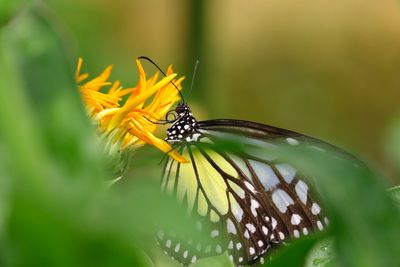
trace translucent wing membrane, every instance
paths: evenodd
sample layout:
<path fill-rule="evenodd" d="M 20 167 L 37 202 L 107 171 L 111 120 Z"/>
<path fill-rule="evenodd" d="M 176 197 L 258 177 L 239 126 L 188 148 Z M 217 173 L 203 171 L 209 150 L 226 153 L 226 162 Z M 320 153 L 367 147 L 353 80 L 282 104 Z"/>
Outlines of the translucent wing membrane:
<path fill-rule="evenodd" d="M 197 243 L 189 238 L 167 235 L 159 236 L 159 242 L 167 253 L 186 266 L 200 258 L 220 254 L 227 250 L 230 259 L 237 265 L 251 264 L 265 261 L 263 256 L 275 246 L 284 243 L 289 239 L 298 238 L 313 231 L 324 229 L 328 222 L 321 209 L 320 204 L 314 199 L 308 180 L 294 166 L 281 160 L 273 148 L 279 140 L 294 146 L 305 144 L 318 147 L 318 141 L 293 132 L 253 123 L 225 120 L 198 122 L 195 141 L 177 143 L 183 156 L 190 159 L 192 163 L 182 164 L 170 159 L 166 163 L 161 184 L 162 190 L 173 195 L 187 208 L 189 212 L 198 218 L 198 230 L 215 241 L 212 245 Z M 241 145 L 235 149 L 222 144 L 226 141 Z M 188 140 L 195 140 L 189 136 Z"/>

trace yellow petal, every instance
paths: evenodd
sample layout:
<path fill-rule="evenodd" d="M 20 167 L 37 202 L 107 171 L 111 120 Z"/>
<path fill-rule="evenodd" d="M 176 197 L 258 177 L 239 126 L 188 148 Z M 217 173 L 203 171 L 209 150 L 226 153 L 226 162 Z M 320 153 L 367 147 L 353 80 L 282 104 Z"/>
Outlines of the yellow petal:
<path fill-rule="evenodd" d="M 153 145 L 176 160 L 182 163 L 186 163 L 190 162 L 187 159 L 183 157 L 177 152 L 165 141 L 156 137 L 150 132 L 143 129 L 142 125 L 140 125 L 137 121 L 133 120 L 132 120 L 130 125 L 132 126 L 130 130 L 130 131 L 133 135 L 137 136 L 145 142 Z"/>
<path fill-rule="evenodd" d="M 110 130 L 116 127 L 129 112 L 139 104 L 143 102 L 156 92 L 162 87 L 164 86 L 173 80 L 176 76 L 176 74 L 172 74 L 167 77 L 166 77 L 158 83 L 153 86 L 149 88 L 144 92 L 133 98 L 130 98 L 115 116 L 110 123 L 109 127 L 109 131 Z"/>

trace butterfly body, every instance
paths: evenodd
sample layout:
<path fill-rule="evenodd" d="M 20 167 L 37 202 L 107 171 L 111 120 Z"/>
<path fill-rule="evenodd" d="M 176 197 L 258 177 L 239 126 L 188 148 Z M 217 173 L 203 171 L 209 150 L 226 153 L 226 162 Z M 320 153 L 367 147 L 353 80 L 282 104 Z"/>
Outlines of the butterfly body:
<path fill-rule="evenodd" d="M 178 114 L 178 117 L 169 128 L 167 131 L 167 136 L 165 140 L 171 143 L 184 142 L 182 141 L 189 142 L 197 141 L 197 137 L 199 136 L 198 129 L 197 120 L 193 116 L 189 107 L 185 105 L 183 106 L 178 105 L 176 109 L 176 113 Z"/>
<path fill-rule="evenodd" d="M 275 246 L 325 228 L 328 222 L 313 194 L 306 178 L 292 165 L 282 160 L 274 151 L 277 142 L 282 142 L 291 146 L 309 144 L 317 149 L 321 141 L 290 131 L 252 122 L 236 120 L 224 120 L 196 121 L 187 105 L 177 105 L 177 118 L 167 131 L 167 141 L 176 147 L 186 158 L 190 159 L 190 163 L 182 164 L 170 159 L 166 163 L 161 184 L 162 190 L 177 197 L 180 202 L 197 218 L 200 226 L 208 223 L 211 228 L 199 227 L 197 231 L 203 231 L 212 238 L 221 238 L 213 245 L 196 243 L 183 237 L 178 237 L 163 232 L 158 241 L 168 254 L 183 264 L 188 265 L 203 257 L 221 254 L 227 251 L 230 258 L 237 266 L 263 262 L 263 256 Z M 231 149 L 236 143 L 239 147 Z M 230 145 L 224 145 L 226 141 Z"/>

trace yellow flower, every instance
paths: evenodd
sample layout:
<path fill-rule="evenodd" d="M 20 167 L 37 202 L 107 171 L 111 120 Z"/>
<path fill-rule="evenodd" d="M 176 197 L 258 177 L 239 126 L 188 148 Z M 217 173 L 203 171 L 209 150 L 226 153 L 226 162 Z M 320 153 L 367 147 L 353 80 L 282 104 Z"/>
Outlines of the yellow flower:
<path fill-rule="evenodd" d="M 98 76 L 85 82 L 89 77 L 87 73 L 81 74 L 83 60 L 79 58 L 75 75 L 75 79 L 78 84 L 81 95 L 86 108 L 91 118 L 97 123 L 99 132 L 106 138 L 107 145 L 110 151 L 127 151 L 134 150 L 146 143 L 156 147 L 176 160 L 183 163 L 188 161 L 174 150 L 168 143 L 163 140 L 158 138 L 153 134 L 157 128 L 157 124 L 151 122 L 161 120 L 171 108 L 174 103 L 179 100 L 179 96 L 178 91 L 171 82 L 172 82 L 181 90 L 181 83 L 184 78 L 175 79 L 177 74 L 173 72 L 171 65 L 167 70 L 166 76 L 159 80 L 158 72 L 147 80 L 146 74 L 139 60 L 136 61 L 139 73 L 139 81 L 135 88 L 123 88 L 118 81 L 110 82 L 109 79 L 113 66 L 109 66 Z M 144 103 L 154 95 L 149 105 Z M 126 102 L 122 101 L 124 96 L 126 96 Z M 104 91 L 104 87 L 108 87 L 108 91 Z"/>

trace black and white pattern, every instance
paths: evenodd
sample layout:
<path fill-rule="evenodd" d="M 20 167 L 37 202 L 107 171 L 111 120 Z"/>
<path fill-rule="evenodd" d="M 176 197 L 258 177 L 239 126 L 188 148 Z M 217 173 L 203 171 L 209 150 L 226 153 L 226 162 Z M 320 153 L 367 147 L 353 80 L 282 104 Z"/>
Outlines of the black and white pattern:
<path fill-rule="evenodd" d="M 167 136 L 165 140 L 171 143 L 190 142 L 197 141 L 197 139 L 200 135 L 198 132 L 198 128 L 196 119 L 193 116 L 191 112 L 189 107 L 185 105 L 183 106 L 179 105 L 176 109 L 176 113 L 178 114 L 178 119 L 174 121 L 167 131 Z"/>
<path fill-rule="evenodd" d="M 290 131 L 251 122 L 231 120 L 217 120 L 197 122 L 186 105 L 179 105 L 176 110 L 178 117 L 168 130 L 166 140 L 178 148 L 182 155 L 190 159 L 192 163 L 182 164 L 168 158 L 164 171 L 161 184 L 162 190 L 176 196 L 198 220 L 197 230 L 217 240 L 213 245 L 197 243 L 189 237 L 178 237 L 166 231 L 160 231 L 158 238 L 159 243 L 169 255 L 184 265 L 188 265 L 201 258 L 228 252 L 229 257 L 237 266 L 264 262 L 264 255 L 274 247 L 285 243 L 290 239 L 298 238 L 318 230 L 323 230 L 329 222 L 313 195 L 307 179 L 290 164 L 282 161 L 272 153 L 277 140 L 295 147 L 304 143 L 322 150 L 318 145 L 321 141 Z M 218 144 L 228 140 L 243 145 L 239 150 L 221 149 Z"/>

